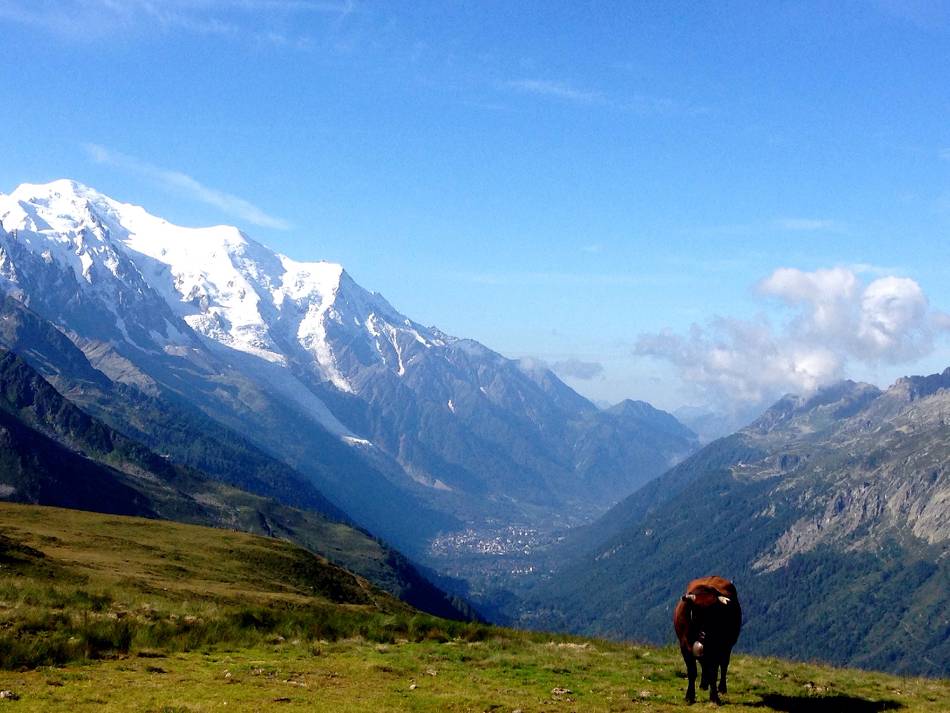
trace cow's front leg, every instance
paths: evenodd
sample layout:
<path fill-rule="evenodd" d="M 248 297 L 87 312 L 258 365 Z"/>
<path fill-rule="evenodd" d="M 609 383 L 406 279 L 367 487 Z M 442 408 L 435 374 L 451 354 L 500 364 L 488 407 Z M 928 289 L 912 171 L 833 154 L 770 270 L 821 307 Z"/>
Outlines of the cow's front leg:
<path fill-rule="evenodd" d="M 702 673 L 701 686 L 704 691 L 708 687 L 710 694 L 710 701 L 717 704 L 721 703 L 716 688 L 716 679 L 718 672 L 718 663 L 713 660 L 709 656 L 705 656 L 701 663 L 702 667 Z"/>
<path fill-rule="evenodd" d="M 718 688 L 719 692 L 724 694 L 727 693 L 727 670 L 729 665 L 731 652 L 727 651 L 724 656 L 721 666 L 721 676 Z"/>
<path fill-rule="evenodd" d="M 695 683 L 697 675 L 696 662 L 691 653 L 683 652 L 683 656 L 686 666 L 688 683 L 685 697 L 685 701 L 689 704 L 695 703 Z"/>

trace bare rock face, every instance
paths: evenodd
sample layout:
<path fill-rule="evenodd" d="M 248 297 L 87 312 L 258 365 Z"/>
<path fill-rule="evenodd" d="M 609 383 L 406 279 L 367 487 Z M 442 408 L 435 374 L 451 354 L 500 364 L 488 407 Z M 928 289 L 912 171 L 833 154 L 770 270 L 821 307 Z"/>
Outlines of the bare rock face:
<path fill-rule="evenodd" d="M 803 485 L 799 502 L 802 514 L 755 563 L 756 568 L 773 571 L 785 565 L 793 555 L 809 552 L 824 543 L 852 550 L 872 550 L 887 538 L 915 538 L 931 546 L 950 542 L 950 480 L 947 473 L 950 443 L 950 370 L 932 376 L 904 378 L 850 417 L 786 443 L 785 448 L 799 451 L 798 466 L 783 475 L 775 493 Z M 755 439 L 759 434 L 750 428 L 748 435 Z"/>

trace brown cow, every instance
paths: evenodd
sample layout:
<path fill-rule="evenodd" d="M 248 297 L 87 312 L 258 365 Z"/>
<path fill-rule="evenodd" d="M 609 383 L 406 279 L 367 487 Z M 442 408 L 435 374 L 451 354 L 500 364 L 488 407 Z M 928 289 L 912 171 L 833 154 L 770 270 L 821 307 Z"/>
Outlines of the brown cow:
<path fill-rule="evenodd" d="M 702 666 L 701 688 L 710 688 L 710 702 L 720 703 L 719 694 L 727 691 L 726 680 L 731 651 L 738 638 L 741 625 L 741 611 L 735 586 L 729 581 L 717 575 L 692 580 L 687 587 L 686 593 L 676 605 L 673 618 L 674 627 L 686 665 L 688 681 L 686 700 L 689 704 L 695 702 L 696 659 Z M 721 667 L 721 677 L 717 690 L 716 679 Z"/>

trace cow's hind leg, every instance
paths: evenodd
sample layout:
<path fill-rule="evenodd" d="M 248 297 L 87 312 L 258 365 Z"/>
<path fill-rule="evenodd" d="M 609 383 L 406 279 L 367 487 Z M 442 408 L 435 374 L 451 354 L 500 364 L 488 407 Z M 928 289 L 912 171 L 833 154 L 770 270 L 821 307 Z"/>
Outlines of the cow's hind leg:
<path fill-rule="evenodd" d="M 685 701 L 690 704 L 695 703 L 695 682 L 697 675 L 696 663 L 695 659 L 691 654 L 684 651 L 683 656 L 686 666 L 688 683 L 685 697 Z"/>

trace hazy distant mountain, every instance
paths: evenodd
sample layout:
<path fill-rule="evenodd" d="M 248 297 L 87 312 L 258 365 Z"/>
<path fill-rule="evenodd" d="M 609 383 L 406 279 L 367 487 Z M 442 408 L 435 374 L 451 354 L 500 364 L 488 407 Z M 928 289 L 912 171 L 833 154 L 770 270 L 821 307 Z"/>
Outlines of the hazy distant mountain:
<path fill-rule="evenodd" d="M 672 413 L 678 420 L 696 433 L 703 444 L 707 443 L 735 432 L 752 422 L 764 408 L 760 406 L 746 406 L 733 411 L 723 412 L 704 407 L 692 406 L 684 406 L 674 409 Z"/>
<path fill-rule="evenodd" d="M 0 199 L 0 284 L 8 296 L 63 332 L 104 376 L 127 389 L 118 400 L 105 389 L 78 387 L 60 353 L 44 355 L 50 378 L 64 378 L 84 407 L 118 427 L 129 420 L 153 449 L 182 448 L 150 433 L 171 430 L 178 415 L 214 422 L 212 428 L 240 436 L 248 452 L 259 451 L 286 464 L 358 522 L 408 550 L 420 551 L 435 533 L 487 518 L 536 522 L 573 522 L 601 511 L 695 449 L 696 436 L 663 412 L 643 408 L 600 410 L 566 386 L 551 371 L 503 357 L 475 341 L 455 338 L 403 316 L 378 294 L 363 290 L 338 264 L 297 262 L 267 249 L 233 227 L 182 228 L 65 179 L 45 185 L 24 185 Z M 142 410 L 122 407 L 130 398 L 149 405 Z M 11 348 L 30 351 L 28 339 Z M 286 488 L 275 497 L 293 498 Z"/>
<path fill-rule="evenodd" d="M 739 645 L 748 650 L 902 671 L 947 675 L 950 671 L 950 476 L 950 368 L 942 374 L 901 379 L 885 392 L 866 384 L 842 382 L 806 398 L 785 396 L 744 430 L 710 444 L 621 503 L 581 535 L 586 554 L 575 558 L 533 595 L 533 610 L 523 622 L 634 639 L 670 640 L 670 612 L 686 581 L 696 576 L 715 572 L 736 580 L 747 619 Z"/>

